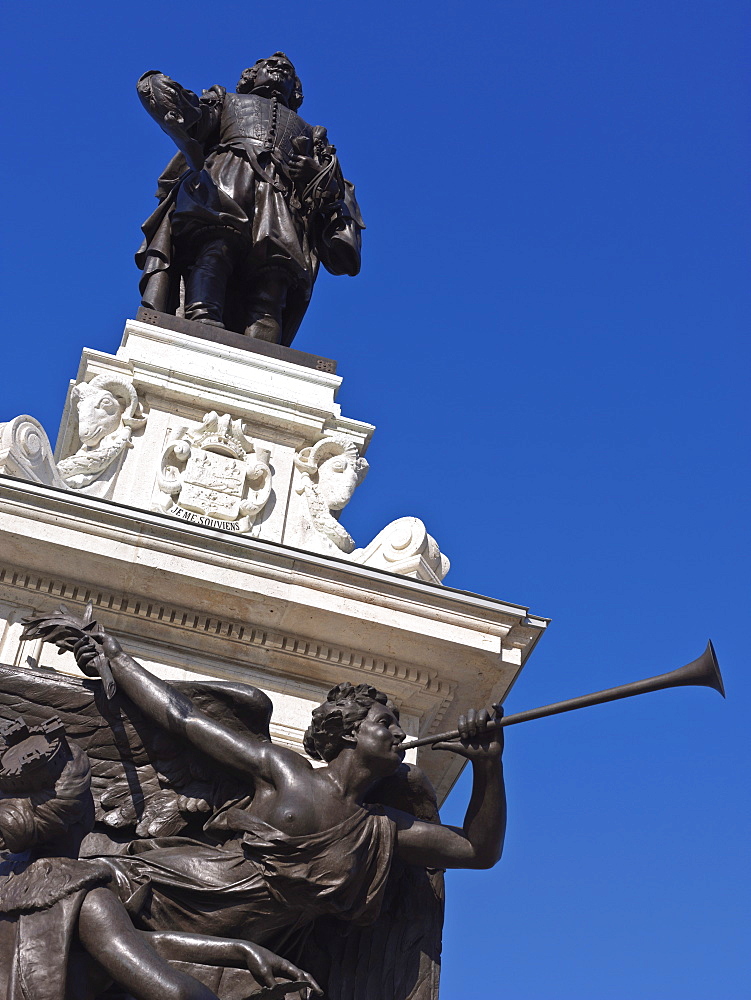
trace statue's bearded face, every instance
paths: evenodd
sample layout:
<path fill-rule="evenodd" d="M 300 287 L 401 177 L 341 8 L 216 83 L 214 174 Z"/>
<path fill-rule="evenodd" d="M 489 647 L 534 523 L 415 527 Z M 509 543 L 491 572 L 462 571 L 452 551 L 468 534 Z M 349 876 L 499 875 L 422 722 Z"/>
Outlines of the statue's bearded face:
<path fill-rule="evenodd" d="M 100 443 L 103 438 L 117 430 L 120 424 L 122 409 L 120 404 L 110 391 L 103 390 L 91 392 L 79 399 L 78 406 L 78 415 L 79 435 L 81 442 L 89 447 L 94 447 Z"/>

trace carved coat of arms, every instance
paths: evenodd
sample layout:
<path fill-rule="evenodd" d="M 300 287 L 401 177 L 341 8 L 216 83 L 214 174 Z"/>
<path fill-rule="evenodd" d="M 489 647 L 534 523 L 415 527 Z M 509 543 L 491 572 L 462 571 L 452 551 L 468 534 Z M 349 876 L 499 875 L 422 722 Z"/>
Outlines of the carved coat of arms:
<path fill-rule="evenodd" d="M 200 426 L 192 431 L 182 426 L 164 447 L 157 481 L 160 490 L 165 496 L 159 507 L 186 520 L 238 532 L 248 532 L 268 501 L 271 491 L 270 453 L 245 436 L 241 421 L 212 411 L 205 416 Z"/>

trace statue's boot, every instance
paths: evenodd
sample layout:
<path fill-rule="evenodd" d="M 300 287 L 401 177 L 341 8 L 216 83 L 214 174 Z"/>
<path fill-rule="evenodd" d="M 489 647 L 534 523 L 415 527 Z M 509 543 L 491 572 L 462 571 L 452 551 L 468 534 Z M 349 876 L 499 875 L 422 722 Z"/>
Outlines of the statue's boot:
<path fill-rule="evenodd" d="M 256 276 L 255 289 L 250 304 L 245 334 L 250 337 L 272 343 L 280 343 L 282 338 L 282 317 L 287 297 L 289 278 L 281 268 L 265 268 Z"/>
<path fill-rule="evenodd" d="M 226 239 L 219 237 L 205 243 L 198 252 L 196 259 L 187 276 L 185 296 L 185 317 L 190 320 L 224 328 L 223 315 L 227 284 L 234 266 L 234 255 Z"/>

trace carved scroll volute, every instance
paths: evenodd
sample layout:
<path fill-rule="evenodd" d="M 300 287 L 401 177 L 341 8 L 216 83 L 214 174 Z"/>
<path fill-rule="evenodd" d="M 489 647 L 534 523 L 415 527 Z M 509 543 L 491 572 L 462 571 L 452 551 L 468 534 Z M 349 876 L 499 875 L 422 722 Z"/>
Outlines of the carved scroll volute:
<path fill-rule="evenodd" d="M 183 438 L 187 433 L 187 428 L 181 427 L 176 431 L 174 436 L 168 443 L 163 451 L 159 471 L 157 475 L 157 483 L 160 490 L 169 496 L 174 497 L 178 496 L 183 485 L 182 476 L 182 470 L 191 453 L 191 444 Z M 163 504 L 168 507 L 168 500 Z"/>
<path fill-rule="evenodd" d="M 186 520 L 246 533 L 269 502 L 272 486 L 269 450 L 258 446 L 245 435 L 241 421 L 226 414 L 221 417 L 213 410 L 205 415 L 200 427 L 191 430 L 181 426 L 164 447 L 156 484 L 164 495 L 161 508 Z"/>
<path fill-rule="evenodd" d="M 247 467 L 245 472 L 246 480 L 247 497 L 240 505 L 240 513 L 246 517 L 254 517 L 263 510 L 270 497 L 272 482 L 272 476 L 269 463 L 270 459 L 270 451 L 256 446 L 254 451 L 255 461 Z"/>
<path fill-rule="evenodd" d="M 0 473 L 29 481 L 65 489 L 66 485 L 59 475 L 47 435 L 41 424 L 34 418 L 28 415 L 20 415 L 9 422 L 0 423 Z"/>
<path fill-rule="evenodd" d="M 356 550 L 352 557 L 354 561 L 425 581 L 435 583 L 440 583 L 449 571 L 450 561 L 441 551 L 435 539 L 429 534 L 423 522 L 418 518 L 407 516 L 392 522 L 379 532 L 366 548 Z"/>

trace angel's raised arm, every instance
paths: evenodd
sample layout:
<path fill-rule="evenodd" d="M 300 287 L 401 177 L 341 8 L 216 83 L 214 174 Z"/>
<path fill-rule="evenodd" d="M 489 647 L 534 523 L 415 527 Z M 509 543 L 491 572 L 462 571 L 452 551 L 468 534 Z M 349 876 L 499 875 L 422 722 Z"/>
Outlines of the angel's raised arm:
<path fill-rule="evenodd" d="M 171 734 L 188 740 L 197 748 L 223 765 L 256 782 L 274 784 L 275 764 L 279 749 L 272 744 L 259 741 L 251 736 L 246 737 L 214 720 L 199 710 L 189 698 L 166 682 L 152 674 L 122 649 L 116 639 L 106 634 L 100 634 L 79 641 L 73 650 L 80 667 L 85 671 L 89 662 L 102 650 L 108 659 L 116 685 L 150 718 L 159 726 Z"/>
<path fill-rule="evenodd" d="M 488 726 L 492 718 L 485 709 L 459 716 L 458 727 L 461 742 L 436 743 L 436 748 L 450 751 L 471 760 L 473 772 L 473 789 L 462 828 L 418 821 L 408 814 L 392 809 L 392 816 L 397 822 L 397 854 L 406 862 L 434 868 L 490 868 L 499 860 L 502 851 L 506 825 L 506 799 L 501 756 L 503 749 L 503 729 Z M 495 718 L 499 719 L 504 712 L 499 704 L 495 709 Z"/>

